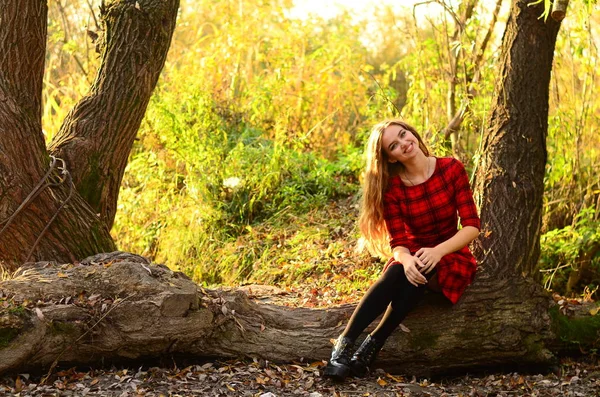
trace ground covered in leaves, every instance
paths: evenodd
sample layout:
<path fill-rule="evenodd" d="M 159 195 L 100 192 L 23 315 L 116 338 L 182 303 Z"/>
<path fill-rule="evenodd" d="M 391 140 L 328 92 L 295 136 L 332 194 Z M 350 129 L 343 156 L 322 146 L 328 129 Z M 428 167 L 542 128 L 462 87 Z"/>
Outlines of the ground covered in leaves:
<path fill-rule="evenodd" d="M 171 368 L 160 367 L 118 368 L 89 370 L 84 368 L 72 368 L 52 373 L 49 377 L 24 374 L 1 378 L 0 395 L 13 396 L 224 396 L 252 396 L 263 397 L 286 396 L 429 396 L 433 397 L 468 396 L 572 396 L 577 397 L 600 396 L 600 369 L 597 358 L 592 354 L 576 360 L 566 359 L 555 370 L 542 373 L 523 373 L 509 372 L 489 374 L 464 374 L 460 376 L 433 379 L 406 377 L 378 369 L 370 376 L 362 379 L 350 378 L 344 383 L 334 383 L 322 377 L 323 362 L 299 363 L 282 365 L 261 361 L 237 361 L 200 363 L 181 368 L 174 363 Z"/>

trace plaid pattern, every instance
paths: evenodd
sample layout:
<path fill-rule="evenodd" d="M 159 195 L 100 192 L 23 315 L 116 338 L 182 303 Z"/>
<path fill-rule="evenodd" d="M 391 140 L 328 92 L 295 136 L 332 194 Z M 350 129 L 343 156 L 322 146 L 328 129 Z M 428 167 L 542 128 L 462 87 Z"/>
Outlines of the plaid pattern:
<path fill-rule="evenodd" d="M 458 229 L 458 216 L 462 226 L 473 226 L 480 229 L 480 222 L 466 172 L 462 163 L 454 158 L 437 158 L 436 167 L 431 177 L 425 182 L 415 186 L 405 186 L 399 175 L 390 178 L 388 188 L 384 196 L 384 216 L 390 236 L 390 247 L 401 246 L 407 248 L 413 255 L 422 247 L 433 247 L 454 236 Z M 473 280 L 477 265 L 475 259 L 467 246 L 462 249 L 444 256 L 437 265 L 438 281 L 443 293 L 452 303 L 456 303 L 466 288 Z M 390 258 L 384 269 L 397 262 Z"/>

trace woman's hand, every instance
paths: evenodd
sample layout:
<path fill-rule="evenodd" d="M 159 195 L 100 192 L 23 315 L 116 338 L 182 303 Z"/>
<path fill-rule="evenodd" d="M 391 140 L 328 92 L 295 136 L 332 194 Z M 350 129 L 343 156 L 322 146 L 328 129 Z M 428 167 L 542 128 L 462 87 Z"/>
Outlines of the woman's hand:
<path fill-rule="evenodd" d="M 417 251 L 415 255 L 420 261 L 422 264 L 420 271 L 422 273 L 427 274 L 432 271 L 439 262 L 444 255 L 441 249 L 437 247 L 431 248 L 422 248 Z"/>
<path fill-rule="evenodd" d="M 417 267 L 422 267 L 424 266 L 419 259 L 415 256 L 410 255 L 406 255 L 401 262 L 404 268 L 405 274 L 409 282 L 416 287 L 427 283 L 427 279 L 420 272 Z"/>

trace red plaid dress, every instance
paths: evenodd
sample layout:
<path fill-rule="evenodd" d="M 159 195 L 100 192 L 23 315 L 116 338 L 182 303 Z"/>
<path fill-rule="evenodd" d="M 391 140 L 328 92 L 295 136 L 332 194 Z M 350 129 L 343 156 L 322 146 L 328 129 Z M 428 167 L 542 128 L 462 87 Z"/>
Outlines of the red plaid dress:
<path fill-rule="evenodd" d="M 421 247 L 433 247 L 454 236 L 458 229 L 458 216 L 462 226 L 473 226 L 480 229 L 480 222 L 470 187 L 467 174 L 462 163 L 454 158 L 437 158 L 435 169 L 430 178 L 423 183 L 413 186 L 406 186 L 398 175 L 390 178 L 388 188 L 384 196 L 384 217 L 390 236 L 390 244 L 392 248 L 399 246 L 407 248 L 414 255 Z M 439 284 L 443 293 L 452 303 L 456 303 L 474 277 L 477 265 L 474 257 L 467 246 L 462 249 L 444 256 L 436 266 Z M 383 271 L 391 265 L 400 263 L 390 258 Z"/>

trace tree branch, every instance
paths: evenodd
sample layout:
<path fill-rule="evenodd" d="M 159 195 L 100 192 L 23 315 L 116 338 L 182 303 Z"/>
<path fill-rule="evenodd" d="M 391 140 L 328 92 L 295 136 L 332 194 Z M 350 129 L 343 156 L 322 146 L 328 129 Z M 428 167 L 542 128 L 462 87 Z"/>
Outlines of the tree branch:
<path fill-rule="evenodd" d="M 476 94 L 475 85 L 479 80 L 481 74 L 480 70 L 484 54 L 496 24 L 503 0 L 497 0 L 496 6 L 493 13 L 491 22 L 489 27 L 480 46 L 476 56 L 473 62 L 473 66 L 474 72 L 472 76 L 467 76 L 466 81 L 468 87 L 467 92 L 467 98 L 460 108 L 454 115 L 442 132 L 445 138 L 448 139 L 459 129 L 465 116 L 469 110 L 470 102 Z"/>
<path fill-rule="evenodd" d="M 123 0 L 112 0 L 101 7 L 101 22 L 103 26 L 101 41 L 102 57 L 101 65 L 89 94 L 78 103 L 66 118 L 59 132 L 50 145 L 51 152 L 67 161 L 77 190 L 110 228 L 114 220 L 119 189 L 129 153 L 164 64 L 176 22 L 179 0 L 158 1 L 142 0 L 135 2 Z"/>

